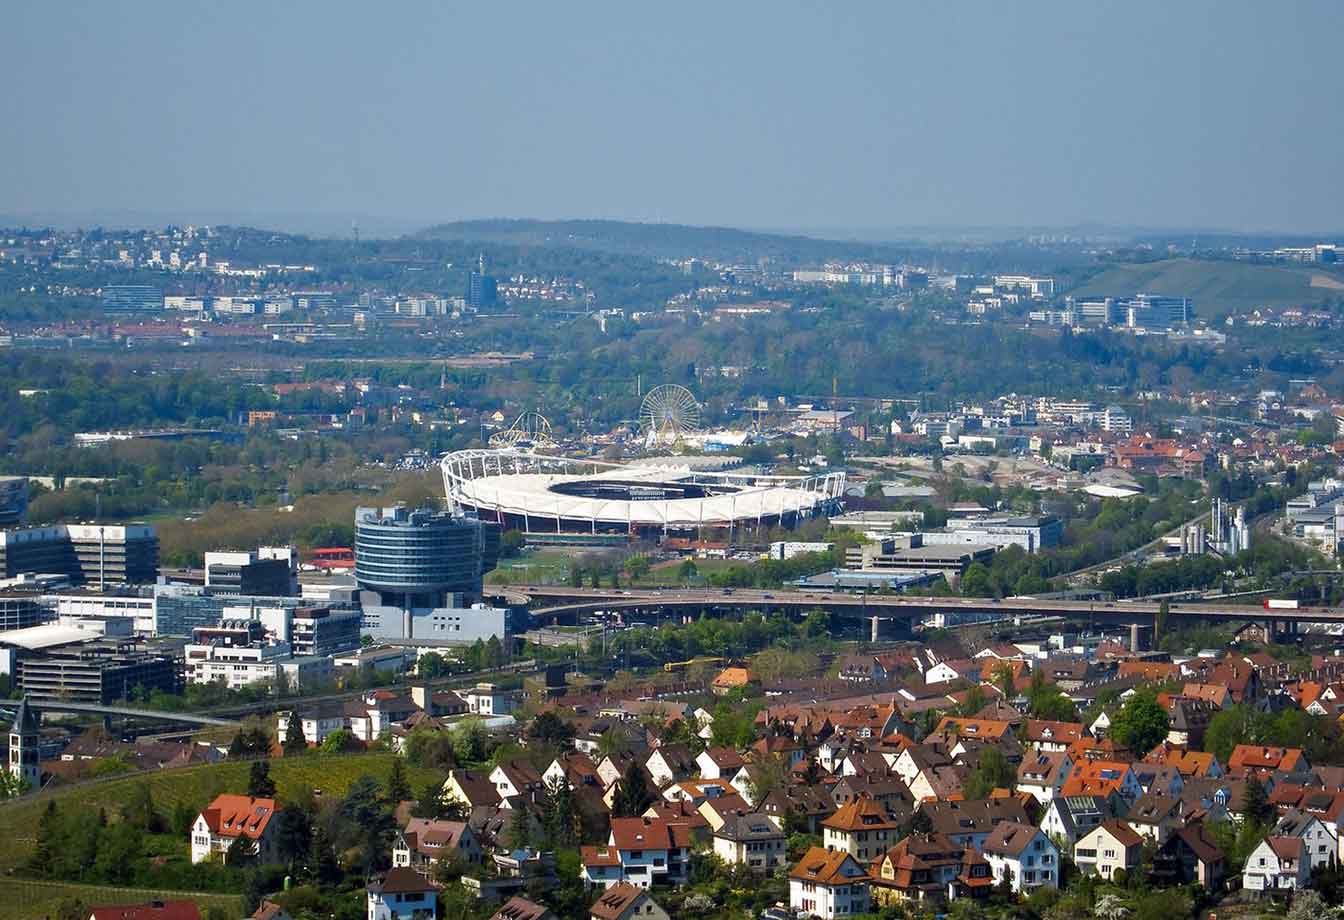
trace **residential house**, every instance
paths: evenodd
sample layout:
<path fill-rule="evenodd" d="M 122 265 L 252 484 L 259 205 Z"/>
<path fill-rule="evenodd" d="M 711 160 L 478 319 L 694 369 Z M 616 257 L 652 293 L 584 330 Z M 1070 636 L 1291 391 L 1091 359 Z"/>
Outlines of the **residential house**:
<path fill-rule="evenodd" d="M 368 920 L 437 920 L 437 887 L 410 867 L 391 868 L 384 874 L 370 880 L 366 887 Z"/>
<path fill-rule="evenodd" d="M 1076 763 L 1060 790 L 1060 794 L 1066 796 L 1093 795 L 1106 797 L 1115 792 L 1129 804 L 1142 796 L 1143 791 L 1131 764 L 1117 761 L 1103 760 L 1083 760 Z"/>
<path fill-rule="evenodd" d="M 1304 841 L 1309 862 L 1309 869 L 1325 868 L 1337 859 L 1337 834 L 1320 817 L 1294 809 L 1286 812 L 1280 817 L 1271 833 L 1272 836 L 1300 838 Z"/>
<path fill-rule="evenodd" d="M 1032 824 L 1022 803 L 1019 799 L 1009 797 L 966 801 L 942 801 L 922 804 L 919 809 L 927 815 L 934 832 L 944 835 L 958 845 L 970 847 L 979 852 L 984 843 L 996 826 L 1005 822 Z"/>
<path fill-rule="evenodd" d="M 695 775 L 699 768 L 696 760 L 683 744 L 662 745 L 651 753 L 644 763 L 658 788 L 662 788 L 676 781 L 687 779 Z"/>
<path fill-rule="evenodd" d="M 1144 794 L 1159 794 L 1177 798 L 1184 787 L 1184 778 L 1175 765 L 1142 761 L 1132 764 L 1132 770 Z"/>
<path fill-rule="evenodd" d="M 1029 749 L 1039 752 L 1063 752 L 1082 739 L 1086 728 L 1080 723 L 1058 722 L 1030 719 L 1024 725 L 1022 739 Z"/>
<path fill-rule="evenodd" d="M 604 890 L 590 908 L 590 920 L 669 920 L 669 916 L 665 910 L 655 902 L 645 889 L 626 883 L 619 883 Z"/>
<path fill-rule="evenodd" d="M 772 790 L 759 805 L 759 812 L 766 814 L 779 828 L 791 833 L 795 828 L 803 832 L 815 834 L 820 833 L 820 823 L 835 811 L 837 807 L 825 789 L 814 786 L 793 785 L 786 788 Z"/>
<path fill-rule="evenodd" d="M 872 899 L 877 906 L 889 906 L 908 901 L 948 901 L 966 897 L 980 900 L 987 896 L 994 883 L 992 870 L 988 860 L 972 848 L 959 845 L 941 834 L 910 834 L 874 861 L 870 870 Z"/>
<path fill-rule="evenodd" d="M 694 758 L 699 777 L 706 779 L 731 779 L 744 766 L 744 760 L 738 752 L 729 747 L 708 747 Z"/>
<path fill-rule="evenodd" d="M 689 825 L 665 820 L 639 817 L 635 818 L 613 818 L 607 846 L 585 846 L 581 847 L 582 874 L 587 884 L 609 886 L 626 881 L 642 889 L 659 883 L 684 884 L 688 878 L 691 841 Z"/>
<path fill-rule="evenodd" d="M 826 849 L 847 852 L 865 865 L 892 846 L 900 836 L 901 822 L 876 801 L 865 797 L 860 797 L 838 809 L 834 814 L 822 821 L 823 841 Z"/>
<path fill-rule="evenodd" d="M 1173 833 L 1185 825 L 1184 814 L 1185 807 L 1180 799 L 1166 795 L 1149 793 L 1139 798 L 1125 815 L 1125 822 L 1140 836 L 1153 841 L 1159 847 L 1165 843 Z"/>
<path fill-rule="evenodd" d="M 868 912 L 870 903 L 868 873 L 848 852 L 827 850 L 819 847 L 812 847 L 791 870 L 789 876 L 790 907 L 802 917 L 813 916 L 830 920 Z"/>
<path fill-rule="evenodd" d="M 1105 797 L 1095 796 L 1060 796 L 1055 797 L 1048 805 L 1040 826 L 1045 833 L 1058 843 L 1071 848 L 1081 839 L 1106 820 L 1114 816 L 1115 810 Z"/>
<path fill-rule="evenodd" d="M 729 814 L 713 833 L 713 852 L 730 865 L 742 865 L 753 871 L 768 872 L 785 863 L 787 855 L 787 840 L 785 834 L 764 814 L 756 812 Z"/>
<path fill-rule="evenodd" d="M 1042 887 L 1058 888 L 1059 884 L 1059 851 L 1053 842 L 1036 826 L 1012 821 L 1005 821 L 995 826 L 982 845 L 982 853 L 990 865 L 996 884 L 1007 883 L 1015 893 L 1028 894 L 1034 889 Z"/>
<path fill-rule="evenodd" d="M 515 896 L 506 901 L 488 920 L 558 920 L 557 916 L 547 907 L 521 896 Z"/>
<path fill-rule="evenodd" d="M 1237 744 L 1229 758 L 1227 771 L 1230 776 L 1244 779 L 1251 770 L 1262 778 L 1275 773 L 1294 775 L 1305 774 L 1311 769 L 1301 749 L 1257 745 Z"/>
<path fill-rule="evenodd" d="M 1116 871 L 1123 870 L 1128 873 L 1139 865 L 1144 839 L 1124 822 L 1117 820 L 1107 820 L 1080 839 L 1074 846 L 1074 860 L 1080 871 L 1099 875 L 1106 879 L 1114 879 Z"/>
<path fill-rule="evenodd" d="M 1156 747 L 1145 756 L 1144 762 L 1162 764 L 1174 767 L 1184 779 L 1195 778 L 1218 778 L 1224 774 L 1215 754 L 1208 752 L 1194 751 L 1166 742 Z"/>
<path fill-rule="evenodd" d="M 489 775 L 484 775 L 477 771 L 452 769 L 443 785 L 443 797 L 447 800 L 459 803 L 471 809 L 489 807 L 498 807 L 503 799 Z"/>
<path fill-rule="evenodd" d="M 1221 710 L 1214 704 L 1200 700 L 1189 700 L 1177 698 L 1172 700 L 1168 707 L 1169 729 L 1167 741 L 1172 744 L 1196 748 L 1203 746 L 1207 728 L 1213 717 Z"/>
<path fill-rule="evenodd" d="M 397 867 L 410 867 L 426 877 L 432 876 L 435 864 L 440 861 L 455 859 L 466 865 L 480 864 L 482 856 L 481 848 L 474 832 L 466 822 L 433 819 L 413 818 L 394 837 L 392 852 L 392 866 Z"/>
<path fill-rule="evenodd" d="M 273 859 L 277 804 L 273 798 L 255 798 L 243 795 L 220 794 L 197 817 L 193 823 L 190 838 L 192 863 L 197 864 L 217 855 L 222 861 L 236 841 L 243 839 L 250 856 L 264 863 Z"/>
<path fill-rule="evenodd" d="M 1226 873 L 1226 859 L 1202 821 L 1176 830 L 1154 856 L 1152 872 L 1155 878 L 1165 885 L 1197 883 L 1208 890 L 1216 892 L 1220 889 Z"/>
<path fill-rule="evenodd" d="M 1242 876 L 1242 885 L 1247 890 L 1263 892 L 1292 891 L 1310 887 L 1311 862 L 1306 840 L 1299 837 L 1269 836 L 1255 848 L 1247 859 Z"/>
<path fill-rule="evenodd" d="M 1059 793 L 1073 767 L 1073 761 L 1066 751 L 1044 751 L 1038 749 L 1037 753 L 1026 755 L 1018 768 L 1016 788 L 1034 796 L 1039 803 L 1046 805 Z"/>
<path fill-rule="evenodd" d="M 531 763 L 520 758 L 515 758 L 493 768 L 488 775 L 488 779 L 503 802 L 507 804 L 509 800 L 519 796 L 530 797 L 541 792 L 544 787 L 544 782 L 541 775 Z"/>

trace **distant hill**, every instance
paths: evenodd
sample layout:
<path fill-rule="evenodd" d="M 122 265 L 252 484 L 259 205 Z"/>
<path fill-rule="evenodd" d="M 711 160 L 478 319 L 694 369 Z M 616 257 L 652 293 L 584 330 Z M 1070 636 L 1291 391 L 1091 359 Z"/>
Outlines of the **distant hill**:
<path fill-rule="evenodd" d="M 899 261 L 910 256 L 913 247 L 871 242 L 823 240 L 803 236 L 763 233 L 729 228 L 597 220 L 571 220 L 555 221 L 491 219 L 453 222 L 428 228 L 416 234 L 418 238 L 518 245 L 585 249 L 663 259 L 708 258 L 728 262 L 752 263 L 763 257 L 787 264 L 810 264 L 832 259 Z"/>
<path fill-rule="evenodd" d="M 1148 263 L 1124 263 L 1107 267 L 1070 292 L 1073 296 L 1127 295 L 1140 292 L 1193 297 L 1197 316 L 1207 320 L 1218 320 L 1235 311 L 1265 306 L 1282 307 L 1313 304 L 1328 298 L 1344 297 L 1344 270 L 1308 265 L 1264 265 L 1239 262 L 1189 259 L 1170 259 Z"/>

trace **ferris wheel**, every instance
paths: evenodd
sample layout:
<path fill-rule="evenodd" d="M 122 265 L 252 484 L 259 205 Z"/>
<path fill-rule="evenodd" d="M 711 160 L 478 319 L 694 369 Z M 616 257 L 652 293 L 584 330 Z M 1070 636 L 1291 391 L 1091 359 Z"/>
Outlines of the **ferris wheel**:
<path fill-rule="evenodd" d="M 674 443 L 684 434 L 699 430 L 701 406 L 690 391 L 681 385 L 664 384 L 651 389 L 641 403 L 639 416 L 641 429 L 650 445 L 658 443 Z"/>
<path fill-rule="evenodd" d="M 548 449 L 556 446 L 549 420 L 538 412 L 525 410 L 507 429 L 494 433 L 489 440 L 489 446 L 493 448 L 509 448 L 525 450 Z"/>

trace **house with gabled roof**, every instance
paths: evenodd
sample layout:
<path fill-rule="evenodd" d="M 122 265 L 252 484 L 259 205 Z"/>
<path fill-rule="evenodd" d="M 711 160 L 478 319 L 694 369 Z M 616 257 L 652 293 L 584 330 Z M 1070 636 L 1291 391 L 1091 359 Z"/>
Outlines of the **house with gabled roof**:
<path fill-rule="evenodd" d="M 868 872 L 848 852 L 828 850 L 813 846 L 795 865 L 789 874 L 790 907 L 801 916 L 819 917 L 828 920 L 867 912 L 870 905 Z"/>
<path fill-rule="evenodd" d="M 738 752 L 731 748 L 710 746 L 696 756 L 695 763 L 700 777 L 707 779 L 731 779 L 744 764 L 744 759 Z"/>
<path fill-rule="evenodd" d="M 767 873 L 787 861 L 787 836 L 763 813 L 739 811 L 725 815 L 723 821 L 713 834 L 713 852 L 730 865 L 742 865 L 751 871 Z"/>
<path fill-rule="evenodd" d="M 1259 844 L 1250 854 L 1243 869 L 1242 882 L 1244 888 L 1251 891 L 1268 892 L 1292 891 L 1310 887 L 1311 864 L 1306 841 L 1299 837 L 1288 837 L 1271 835 Z"/>
<path fill-rule="evenodd" d="M 609 887 L 620 882 L 628 882 L 642 889 L 658 883 L 683 884 L 688 880 L 691 841 L 689 825 L 665 820 L 637 817 L 633 818 L 613 818 L 606 846 L 581 846 L 582 876 L 586 884 Z"/>
<path fill-rule="evenodd" d="M 1068 750 L 1072 745 L 1081 740 L 1086 730 L 1081 723 L 1064 722 L 1030 719 L 1025 722 L 1022 738 L 1028 749 L 1047 752 L 1063 752 Z"/>
<path fill-rule="evenodd" d="M 1046 805 L 1058 794 L 1074 765 L 1068 752 L 1052 751 L 1040 751 L 1036 753 L 1026 755 L 1018 768 L 1016 788 L 1032 795 L 1042 805 Z"/>
<path fill-rule="evenodd" d="M 1047 806 L 1040 825 L 1043 831 L 1054 840 L 1071 848 L 1080 839 L 1107 819 L 1114 816 L 1114 809 L 1107 799 L 1099 796 L 1069 796 L 1055 796 Z"/>
<path fill-rule="evenodd" d="M 491 770 L 488 777 L 501 799 L 506 801 L 517 796 L 530 796 L 541 791 L 545 785 L 541 775 L 531 763 L 521 758 L 515 758 L 498 765 Z"/>
<path fill-rule="evenodd" d="M 1033 825 L 1012 821 L 1004 821 L 995 826 L 984 842 L 981 851 L 991 866 L 996 884 L 1007 883 L 1015 893 L 1026 894 L 1040 887 L 1059 888 L 1059 851 L 1045 833 Z"/>
<path fill-rule="evenodd" d="M 1295 809 L 1282 813 L 1270 834 L 1274 836 L 1299 838 L 1304 841 L 1311 870 L 1329 867 L 1337 858 L 1338 841 L 1336 831 L 1332 830 L 1321 817 Z"/>
<path fill-rule="evenodd" d="M 477 771 L 458 769 L 451 769 L 442 787 L 444 798 L 457 802 L 469 808 L 494 807 L 501 805 L 502 798 L 490 776 Z"/>
<path fill-rule="evenodd" d="M 1133 802 L 1144 792 L 1130 763 L 1102 760 L 1084 760 L 1076 763 L 1061 789 L 1061 794 L 1065 796 L 1089 795 L 1106 797 L 1114 792 L 1127 802 Z"/>
<path fill-rule="evenodd" d="M 834 814 L 822 821 L 823 841 L 827 850 L 841 850 L 850 854 L 865 864 L 894 844 L 900 835 L 902 822 L 876 801 L 866 797 L 860 797 L 838 809 Z"/>
<path fill-rule="evenodd" d="M 196 864 L 216 856 L 223 860 L 234 843 L 240 839 L 244 840 L 252 857 L 263 863 L 271 861 L 274 855 L 274 832 L 277 804 L 274 798 L 256 798 L 244 795 L 220 794 L 196 817 L 191 830 L 191 863 Z"/>
<path fill-rule="evenodd" d="M 390 868 L 386 873 L 370 879 L 366 885 L 367 913 L 368 920 L 436 920 L 438 887 L 410 868 Z"/>
<path fill-rule="evenodd" d="M 1139 865 L 1144 839 L 1124 821 L 1108 819 L 1077 841 L 1074 847 L 1074 860 L 1080 871 L 1111 879 L 1117 871 L 1124 870 L 1127 874 Z"/>
<path fill-rule="evenodd" d="M 598 897 L 589 910 L 590 920 L 669 920 L 669 915 L 643 888 L 623 882 L 606 888 Z"/>
<path fill-rule="evenodd" d="M 826 789 L 814 786 L 793 785 L 786 788 L 773 789 L 758 806 L 758 810 L 765 814 L 782 829 L 787 830 L 796 827 L 808 833 L 819 834 L 821 821 L 833 814 L 837 807 Z"/>
<path fill-rule="evenodd" d="M 1164 885 L 1196 883 L 1210 891 L 1219 891 L 1226 873 L 1226 858 L 1203 821 L 1176 829 L 1154 856 L 1152 870 L 1154 878 Z"/>
<path fill-rule="evenodd" d="M 971 847 L 978 852 L 995 827 L 1004 822 L 1031 823 L 1022 802 L 1012 797 L 976 800 L 924 802 L 919 808 L 928 818 L 935 832 L 942 834 L 959 845 Z"/>
<path fill-rule="evenodd" d="M 690 778 L 696 775 L 699 769 L 695 758 L 684 744 L 661 745 L 653 751 L 645 761 L 645 765 L 659 789 L 673 782 Z"/>
<path fill-rule="evenodd" d="M 458 858 L 463 864 L 478 864 L 481 860 L 481 848 L 474 832 L 466 822 L 437 819 L 411 818 L 404 828 L 395 833 L 392 849 L 392 865 L 411 868 L 429 878 L 437 861 Z"/>
<path fill-rule="evenodd" d="M 963 846 L 936 832 L 927 834 L 911 834 L 874 860 L 870 869 L 872 900 L 878 905 L 891 906 L 910 901 L 920 902 L 927 901 L 942 902 L 966 897 L 978 900 L 987 897 L 994 883 L 993 874 L 988 860 L 973 848 Z"/>
<path fill-rule="evenodd" d="M 1237 744 L 1234 748 L 1228 762 L 1228 775 L 1237 778 L 1244 778 L 1252 771 L 1261 777 L 1276 773 L 1289 774 L 1305 774 L 1311 769 L 1301 749 L 1258 745 Z"/>
<path fill-rule="evenodd" d="M 1125 820 L 1135 832 L 1161 846 L 1175 831 L 1184 826 L 1184 817 L 1185 807 L 1180 799 L 1162 794 L 1145 794 L 1134 803 L 1126 814 Z"/>
<path fill-rule="evenodd" d="M 558 920 L 557 916 L 547 907 L 521 896 L 515 896 L 506 901 L 488 920 Z"/>

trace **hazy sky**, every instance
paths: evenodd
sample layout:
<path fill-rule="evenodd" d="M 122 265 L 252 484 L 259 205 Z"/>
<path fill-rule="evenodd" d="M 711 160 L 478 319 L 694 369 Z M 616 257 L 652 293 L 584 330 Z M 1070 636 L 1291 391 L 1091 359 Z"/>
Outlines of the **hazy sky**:
<path fill-rule="evenodd" d="M 1344 4 L 1323 2 L 932 2 L 832 3 L 744 2 L 344 3 L 17 2 L 6 9 L 0 43 L 5 78 L 0 96 L 0 214 L 162 213 L 264 219 L 278 215 L 379 216 L 417 223 L 475 217 L 602 217 L 761 227 L 886 227 L 915 224 L 1020 226 L 1083 224 L 1314 231 L 1344 228 L 1344 118 L 1340 118 Z"/>

